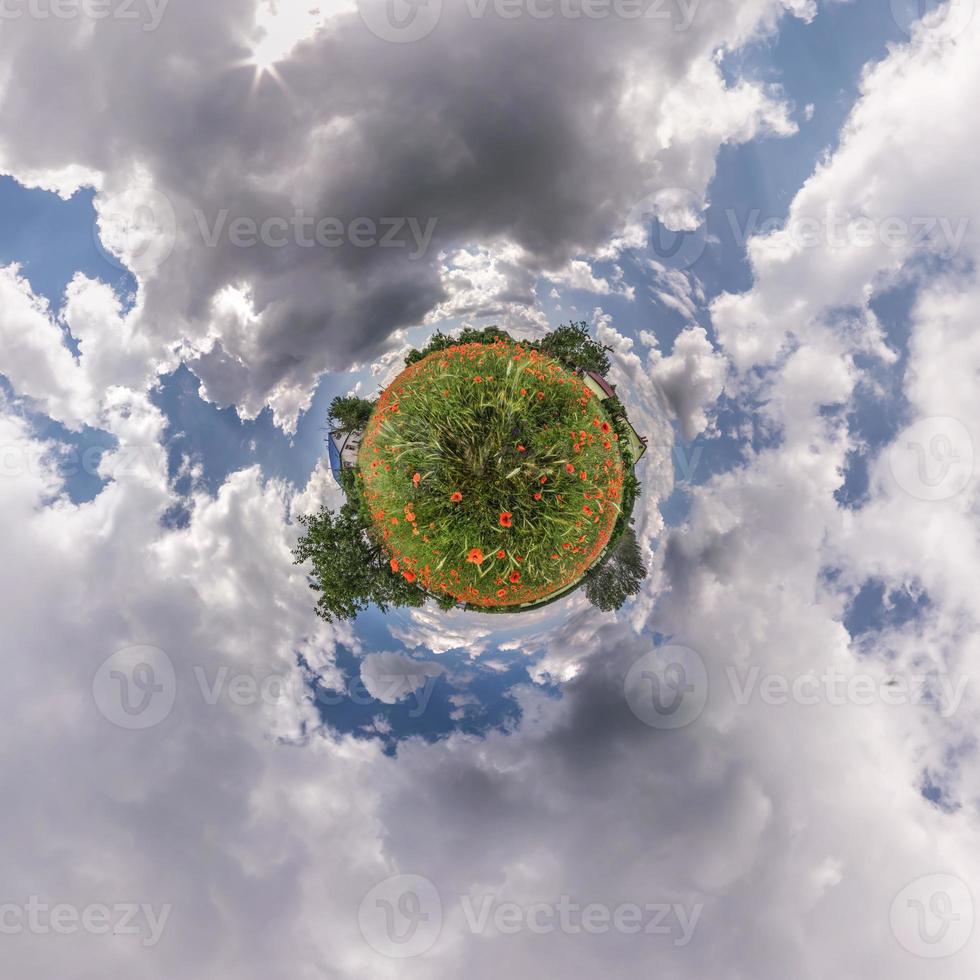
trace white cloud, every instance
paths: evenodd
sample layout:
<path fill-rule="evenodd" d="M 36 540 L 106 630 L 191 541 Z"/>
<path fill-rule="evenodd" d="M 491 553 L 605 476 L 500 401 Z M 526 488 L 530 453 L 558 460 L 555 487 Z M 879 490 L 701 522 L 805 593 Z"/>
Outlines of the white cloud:
<path fill-rule="evenodd" d="M 422 661 L 393 652 L 368 653 L 361 664 L 360 675 L 366 689 L 371 696 L 386 704 L 393 704 L 408 697 L 426 686 L 432 678 L 437 677 L 444 672 L 444 668 L 434 662 Z"/>
<path fill-rule="evenodd" d="M 703 327 L 689 327 L 676 337 L 670 356 L 665 357 L 655 348 L 651 353 L 651 373 L 680 422 L 684 439 L 689 442 L 708 428 L 707 409 L 716 402 L 723 390 L 726 371 L 726 361 L 713 347 Z"/>

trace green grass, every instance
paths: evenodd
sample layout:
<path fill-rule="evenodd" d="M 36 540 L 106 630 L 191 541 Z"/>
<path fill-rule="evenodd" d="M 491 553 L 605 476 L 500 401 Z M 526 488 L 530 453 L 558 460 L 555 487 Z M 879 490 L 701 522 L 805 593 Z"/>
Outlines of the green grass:
<path fill-rule="evenodd" d="M 380 397 L 362 440 L 358 470 L 374 534 L 390 554 L 396 571 L 435 594 L 446 594 L 471 605 L 507 607 L 540 601 L 579 580 L 608 543 L 618 518 L 628 467 L 621 451 L 621 437 L 602 404 L 580 378 L 552 358 L 518 344 L 502 341 L 495 344 L 463 344 L 433 353 L 407 368 Z"/>

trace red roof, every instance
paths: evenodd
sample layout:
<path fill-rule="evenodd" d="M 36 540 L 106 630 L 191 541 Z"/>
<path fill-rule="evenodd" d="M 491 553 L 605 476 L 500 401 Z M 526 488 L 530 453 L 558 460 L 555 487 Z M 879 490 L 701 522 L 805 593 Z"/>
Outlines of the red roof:
<path fill-rule="evenodd" d="M 603 390 L 608 397 L 615 397 L 615 391 L 602 375 L 593 371 L 588 371 L 587 373 Z"/>

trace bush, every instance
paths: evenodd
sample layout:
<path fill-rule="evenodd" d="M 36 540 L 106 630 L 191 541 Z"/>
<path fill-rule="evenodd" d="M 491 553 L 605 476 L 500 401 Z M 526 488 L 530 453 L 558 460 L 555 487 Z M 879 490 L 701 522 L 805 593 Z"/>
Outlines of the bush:
<path fill-rule="evenodd" d="M 630 597 L 638 594 L 647 572 L 634 531 L 630 527 L 611 548 L 605 560 L 588 575 L 586 582 L 586 595 L 591 603 L 604 612 L 617 611 Z"/>

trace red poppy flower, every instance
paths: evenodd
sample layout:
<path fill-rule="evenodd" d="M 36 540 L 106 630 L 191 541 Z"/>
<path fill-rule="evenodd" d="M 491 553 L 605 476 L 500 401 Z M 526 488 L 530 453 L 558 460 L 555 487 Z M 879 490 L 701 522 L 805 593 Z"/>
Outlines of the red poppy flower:
<path fill-rule="evenodd" d="M 592 516 L 594 512 L 593 512 L 592 508 L 587 505 L 582 507 L 584 515 L 585 514 L 588 516 Z"/>
<path fill-rule="evenodd" d="M 571 474 L 575 472 L 575 467 L 572 463 L 567 463 L 565 467 L 567 472 Z"/>
<path fill-rule="evenodd" d="M 522 445 L 518 445 L 517 450 L 517 451 L 522 453 L 526 452 L 526 448 Z"/>
<path fill-rule="evenodd" d="M 404 571 L 403 576 L 407 582 L 411 584 L 416 580 L 416 574 L 410 571 Z"/>
<path fill-rule="evenodd" d="M 506 594 L 506 589 L 501 588 L 497 592 L 497 596 L 501 598 L 505 597 L 507 593 Z"/>
<path fill-rule="evenodd" d="M 420 483 L 421 479 L 421 475 L 417 472 L 412 476 L 412 481 L 416 486 Z"/>
<path fill-rule="evenodd" d="M 547 476 L 541 476 L 539 482 L 542 485 L 546 484 L 547 480 Z"/>
<path fill-rule="evenodd" d="M 514 584 L 519 583 L 521 576 L 519 571 L 516 570 L 511 573 L 509 577 L 509 581 Z"/>
<path fill-rule="evenodd" d="M 604 433 L 609 433 L 611 427 L 609 423 L 604 421 L 601 426 L 601 431 Z"/>
<path fill-rule="evenodd" d="M 391 559 L 390 564 L 391 570 L 396 573 L 399 571 L 399 564 L 397 559 Z"/>
<path fill-rule="evenodd" d="M 462 494 L 458 491 L 453 493 L 450 497 L 451 502 L 456 503 L 460 502 L 462 499 Z"/>
<path fill-rule="evenodd" d="M 499 519 L 500 526 L 507 528 L 512 527 L 512 512 L 501 512 Z"/>
<path fill-rule="evenodd" d="M 472 548 L 468 554 L 467 558 L 467 562 L 479 565 L 484 561 L 485 557 L 481 549 L 477 548 Z"/>
<path fill-rule="evenodd" d="M 505 552 L 502 550 L 498 550 L 496 557 L 499 559 L 504 559 L 505 557 Z"/>
<path fill-rule="evenodd" d="M 542 493 L 538 492 L 533 495 L 533 496 L 536 501 L 540 501 L 543 497 Z"/>

